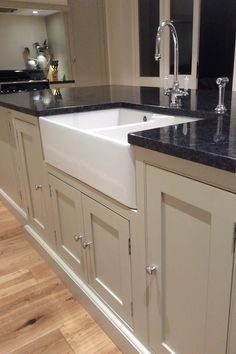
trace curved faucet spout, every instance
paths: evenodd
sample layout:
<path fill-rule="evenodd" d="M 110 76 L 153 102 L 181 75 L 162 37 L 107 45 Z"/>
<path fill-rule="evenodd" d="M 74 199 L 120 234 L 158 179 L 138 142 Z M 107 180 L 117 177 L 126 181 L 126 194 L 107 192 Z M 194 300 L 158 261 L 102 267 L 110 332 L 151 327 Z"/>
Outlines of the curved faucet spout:
<path fill-rule="evenodd" d="M 179 58 L 179 45 L 177 33 L 175 27 L 172 22 L 173 21 L 167 20 L 165 21 L 163 21 L 158 28 L 156 38 L 156 43 L 155 60 L 158 61 L 161 59 L 160 48 L 161 41 L 161 37 L 162 33 L 166 26 L 168 26 L 170 29 L 172 36 L 174 44 L 174 84 L 178 86 L 178 78 Z"/>

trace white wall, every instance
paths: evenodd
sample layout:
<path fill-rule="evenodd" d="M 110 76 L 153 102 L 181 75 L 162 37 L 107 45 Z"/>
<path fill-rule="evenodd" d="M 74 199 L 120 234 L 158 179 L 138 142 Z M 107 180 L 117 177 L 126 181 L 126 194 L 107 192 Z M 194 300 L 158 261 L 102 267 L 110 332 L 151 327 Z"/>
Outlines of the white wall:
<path fill-rule="evenodd" d="M 56 13 L 58 14 L 51 15 L 46 17 L 46 26 L 49 44 L 49 49 L 51 54 L 53 54 L 53 58 L 59 60 L 58 75 L 58 79 L 61 80 L 65 77 L 67 80 L 71 78 L 71 72 L 70 68 L 68 42 L 66 37 L 64 19 L 64 13 Z"/>
<path fill-rule="evenodd" d="M 36 42 L 42 43 L 47 37 L 46 26 L 44 17 L 20 16 L 0 14 L 0 46 L 1 50 L 0 59 L 0 70 L 11 69 L 24 69 L 25 65 L 22 53 L 25 47 L 29 47 L 32 56 L 35 56 L 35 52 L 32 44 Z"/>

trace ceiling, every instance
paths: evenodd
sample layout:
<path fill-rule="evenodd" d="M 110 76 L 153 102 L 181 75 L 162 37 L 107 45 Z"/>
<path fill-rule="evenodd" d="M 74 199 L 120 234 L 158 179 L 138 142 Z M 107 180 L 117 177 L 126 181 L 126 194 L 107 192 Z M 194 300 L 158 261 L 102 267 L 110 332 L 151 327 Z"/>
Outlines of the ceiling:
<path fill-rule="evenodd" d="M 19 8 L 17 9 L 13 9 L 16 10 L 8 13 L 7 14 L 12 15 L 30 16 L 36 16 L 34 17 L 41 16 L 48 16 L 60 12 L 56 10 L 51 10 L 37 9 Z M 2 12 L 0 8 L 0 14 L 2 13 L 6 14 L 6 12 L 2 8 Z M 38 13 L 36 14 L 33 13 L 33 11 L 38 11 Z"/>

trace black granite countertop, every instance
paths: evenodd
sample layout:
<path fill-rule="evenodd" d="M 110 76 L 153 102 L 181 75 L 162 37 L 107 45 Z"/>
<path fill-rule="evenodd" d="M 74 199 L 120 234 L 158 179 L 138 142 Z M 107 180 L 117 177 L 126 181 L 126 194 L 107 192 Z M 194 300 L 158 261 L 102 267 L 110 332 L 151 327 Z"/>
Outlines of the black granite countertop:
<path fill-rule="evenodd" d="M 128 139 L 129 143 L 149 149 L 154 150 L 235 173 L 236 169 L 236 92 L 226 92 L 225 104 L 228 109 L 227 113 L 220 116 L 214 113 L 214 109 L 218 102 L 218 91 L 196 90 L 191 90 L 190 95 L 182 99 L 182 109 L 169 108 L 168 97 L 164 96 L 162 89 L 146 87 L 116 86 L 100 86 L 98 87 L 76 88 L 65 88 L 58 90 L 46 90 L 5 95 L 0 95 L 0 106 L 12 109 L 35 116 L 46 116 L 50 115 L 120 107 L 146 110 L 158 113 L 204 118 L 202 120 L 170 127 L 154 129 L 136 133 L 129 134 Z"/>
<path fill-rule="evenodd" d="M 75 80 L 71 80 L 73 79 L 69 80 L 59 80 L 49 81 L 50 86 L 51 85 L 56 84 L 66 84 L 75 83 Z"/>

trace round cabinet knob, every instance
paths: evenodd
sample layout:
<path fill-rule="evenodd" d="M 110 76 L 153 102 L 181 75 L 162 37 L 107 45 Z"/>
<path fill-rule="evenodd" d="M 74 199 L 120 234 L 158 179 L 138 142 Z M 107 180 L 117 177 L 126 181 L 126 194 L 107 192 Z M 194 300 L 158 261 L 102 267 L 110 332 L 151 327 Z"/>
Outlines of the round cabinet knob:
<path fill-rule="evenodd" d="M 89 241 L 84 241 L 82 244 L 82 246 L 85 250 L 88 246 L 89 248 L 92 244 L 93 243 Z"/>
<path fill-rule="evenodd" d="M 77 242 L 83 238 L 84 237 L 78 234 L 75 234 L 74 236 L 74 240 Z"/>
<path fill-rule="evenodd" d="M 146 267 L 146 271 L 149 275 L 153 275 L 152 274 L 157 272 L 158 268 L 158 266 L 154 264 Z"/>
<path fill-rule="evenodd" d="M 36 183 L 35 188 L 37 190 L 39 190 L 43 188 L 43 186 L 41 184 L 37 185 Z"/>

